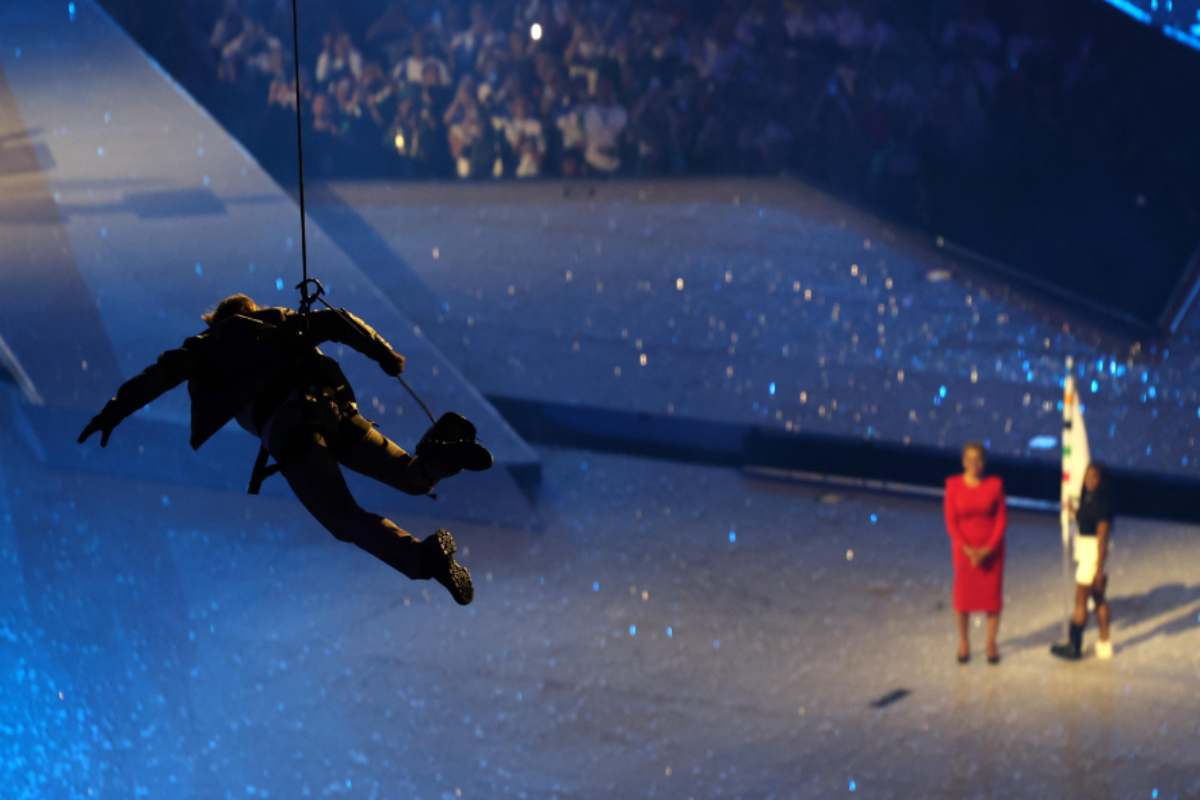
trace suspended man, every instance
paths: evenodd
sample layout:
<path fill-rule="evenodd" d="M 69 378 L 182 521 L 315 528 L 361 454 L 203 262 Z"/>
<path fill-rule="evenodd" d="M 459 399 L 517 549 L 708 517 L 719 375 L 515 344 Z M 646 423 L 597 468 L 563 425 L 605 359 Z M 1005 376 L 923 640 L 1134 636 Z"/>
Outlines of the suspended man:
<path fill-rule="evenodd" d="M 456 543 L 445 528 L 420 541 L 385 517 L 368 512 L 356 503 L 339 468 L 344 466 L 412 495 L 427 495 L 439 481 L 465 470 L 481 471 L 492 467 L 492 454 L 477 441 L 474 425 L 453 412 L 440 417 L 419 441 L 412 455 L 382 434 L 359 413 L 352 388 L 337 362 L 318 348 L 329 340 L 349 346 L 376 362 L 390 376 L 400 376 L 406 360 L 365 322 L 341 308 L 299 312 L 277 307 L 260 307 L 244 293 L 225 298 L 203 318 L 208 327 L 176 348 L 162 353 L 154 364 L 124 384 L 79 435 L 80 444 L 97 432 L 104 447 L 117 424 L 162 394 L 186 381 L 191 401 L 191 446 L 197 449 L 231 419 L 260 440 L 261 446 L 250 488 L 253 493 L 266 473 L 280 471 L 302 504 L 337 539 L 353 543 L 413 580 L 436 579 L 459 604 L 466 605 L 474 598 L 470 572 L 455 560 Z M 269 455 L 277 465 L 265 470 Z"/>

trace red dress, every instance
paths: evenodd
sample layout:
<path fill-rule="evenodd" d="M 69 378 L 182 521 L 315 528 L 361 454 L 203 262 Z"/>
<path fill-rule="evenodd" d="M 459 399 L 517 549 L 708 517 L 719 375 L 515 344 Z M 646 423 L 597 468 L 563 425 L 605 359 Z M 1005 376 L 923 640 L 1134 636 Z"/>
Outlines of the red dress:
<path fill-rule="evenodd" d="M 944 510 L 947 532 L 951 541 L 954 567 L 953 604 L 957 611 L 997 612 L 1001 611 L 1004 561 L 1004 538 L 1006 527 L 1006 505 L 1001 478 L 987 476 L 976 487 L 969 486 L 960 475 L 948 478 L 945 485 Z M 992 550 L 991 555 L 974 567 L 963 550 L 963 544 Z"/>

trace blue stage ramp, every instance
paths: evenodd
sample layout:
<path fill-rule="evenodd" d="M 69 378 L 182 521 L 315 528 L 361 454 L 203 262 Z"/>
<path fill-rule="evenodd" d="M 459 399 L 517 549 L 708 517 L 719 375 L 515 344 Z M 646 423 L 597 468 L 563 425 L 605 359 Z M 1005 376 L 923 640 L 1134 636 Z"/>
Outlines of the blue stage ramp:
<path fill-rule="evenodd" d="M 293 199 L 238 144 L 95 5 L 0 2 L 0 283 L 5 301 L 0 326 L 2 372 L 18 386 L 2 413 L 37 456 L 48 463 L 239 490 L 246 484 L 256 443 L 232 425 L 196 455 L 186 447 L 187 398 L 182 389 L 162 398 L 117 430 L 107 451 L 74 445 L 77 431 L 121 383 L 203 326 L 198 315 L 230 292 L 245 291 L 262 303 L 295 306 L 301 272 L 299 214 Z M 495 516 L 495 504 L 511 504 L 517 479 L 528 487 L 538 480 L 538 457 L 423 334 L 317 226 L 309 222 L 309 272 L 324 281 L 331 303 L 353 309 L 409 357 L 407 379 L 437 413 L 454 408 L 474 420 L 504 469 L 466 478 L 445 494 L 451 506 L 459 495 L 472 498 L 458 510 Z M 371 363 L 334 345 L 330 353 L 343 359 L 366 414 L 402 445 L 412 446 L 429 422 L 400 386 Z M 389 493 L 391 504 L 430 503 Z M 268 482 L 266 492 L 287 492 L 280 482 Z"/>

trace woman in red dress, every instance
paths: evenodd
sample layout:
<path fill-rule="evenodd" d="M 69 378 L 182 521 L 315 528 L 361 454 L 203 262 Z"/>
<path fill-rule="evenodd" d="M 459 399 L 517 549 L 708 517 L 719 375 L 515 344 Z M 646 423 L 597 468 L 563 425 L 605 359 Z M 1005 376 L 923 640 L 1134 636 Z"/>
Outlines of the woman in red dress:
<path fill-rule="evenodd" d="M 999 664 L 1000 657 L 996 641 L 1000 619 L 1005 548 L 1006 512 L 1002 480 L 997 477 L 984 475 L 986 453 L 982 444 L 972 441 L 963 448 L 963 474 L 946 478 L 944 508 L 947 532 L 951 542 L 954 569 L 953 600 L 959 636 L 957 660 L 964 665 L 970 658 L 968 625 L 970 612 L 987 613 L 987 657 L 989 664 Z"/>

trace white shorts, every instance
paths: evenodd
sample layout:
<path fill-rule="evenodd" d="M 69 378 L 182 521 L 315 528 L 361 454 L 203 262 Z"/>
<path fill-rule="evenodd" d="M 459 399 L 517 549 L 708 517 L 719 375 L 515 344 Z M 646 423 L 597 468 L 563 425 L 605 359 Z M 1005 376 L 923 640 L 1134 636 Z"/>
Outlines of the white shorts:
<path fill-rule="evenodd" d="M 1091 536 L 1077 535 L 1075 538 L 1074 553 L 1077 566 L 1075 579 L 1078 585 L 1091 586 L 1095 579 L 1097 571 L 1099 551 L 1097 537 Z"/>

